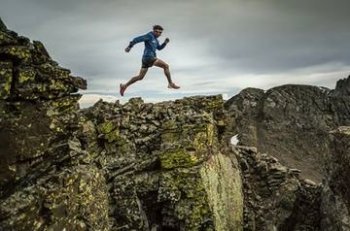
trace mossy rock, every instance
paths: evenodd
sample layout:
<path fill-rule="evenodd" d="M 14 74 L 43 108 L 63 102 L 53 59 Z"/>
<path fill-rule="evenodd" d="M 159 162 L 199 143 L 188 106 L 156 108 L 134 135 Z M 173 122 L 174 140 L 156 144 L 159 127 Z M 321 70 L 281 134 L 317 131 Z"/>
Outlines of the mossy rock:
<path fill-rule="evenodd" d="M 33 41 L 33 44 L 34 48 L 32 51 L 33 62 L 36 64 L 42 64 L 50 61 L 51 59 L 51 58 L 44 45 L 39 41 Z"/>
<path fill-rule="evenodd" d="M 0 44 L 1 46 L 5 45 L 9 45 L 13 44 L 14 45 L 18 43 L 12 36 L 0 30 Z"/>
<path fill-rule="evenodd" d="M 49 176 L 44 176 L 38 181 L 38 185 L 34 186 L 30 186 L 13 194 L 5 200 L 1 200 L 0 213 L 6 215 L 0 225 L 0 230 L 15 230 L 22 231 L 31 230 L 35 231 L 44 230 L 101 230 L 106 231 L 110 230 L 108 219 L 108 197 L 105 179 L 101 171 L 94 167 L 88 166 L 76 166 L 75 168 L 67 169 Z"/>
<path fill-rule="evenodd" d="M 21 46 L 12 45 L 8 46 L 0 47 L 0 54 L 5 55 L 9 57 L 14 61 L 17 62 L 22 62 L 28 64 L 32 63 L 31 62 L 31 53 L 29 48 L 25 46 Z"/>
<path fill-rule="evenodd" d="M 6 99 L 10 97 L 12 80 L 12 74 L 13 76 L 12 69 L 12 63 L 6 62 L 0 62 L 0 99 Z"/>
<path fill-rule="evenodd" d="M 161 166 L 164 169 L 169 169 L 178 168 L 183 167 L 181 168 L 191 167 L 197 164 L 198 164 L 198 158 L 194 155 L 190 153 L 185 150 L 180 148 L 180 149 L 171 150 L 164 152 L 159 155 Z"/>
<path fill-rule="evenodd" d="M 158 197 L 159 202 L 163 203 L 163 208 L 167 211 L 162 220 L 175 220 L 169 226 L 169 228 L 189 230 L 191 231 L 200 230 L 214 230 L 213 218 L 204 185 L 198 168 L 182 168 L 178 169 L 171 171 L 162 172 L 160 178 Z"/>

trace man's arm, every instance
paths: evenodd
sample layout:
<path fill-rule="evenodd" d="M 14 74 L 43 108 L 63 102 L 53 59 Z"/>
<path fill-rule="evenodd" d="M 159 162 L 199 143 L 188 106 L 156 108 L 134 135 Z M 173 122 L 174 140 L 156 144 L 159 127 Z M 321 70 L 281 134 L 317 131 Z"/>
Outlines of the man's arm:
<path fill-rule="evenodd" d="M 126 52 L 129 52 L 134 45 L 141 42 L 146 41 L 151 39 L 150 35 L 148 34 L 144 34 L 146 35 L 139 36 L 133 39 L 125 49 Z"/>
<path fill-rule="evenodd" d="M 167 42 L 168 44 L 170 40 L 169 39 L 169 38 L 166 38 L 164 42 L 160 45 L 157 46 L 158 51 L 159 50 L 161 50 L 166 46 Z"/>

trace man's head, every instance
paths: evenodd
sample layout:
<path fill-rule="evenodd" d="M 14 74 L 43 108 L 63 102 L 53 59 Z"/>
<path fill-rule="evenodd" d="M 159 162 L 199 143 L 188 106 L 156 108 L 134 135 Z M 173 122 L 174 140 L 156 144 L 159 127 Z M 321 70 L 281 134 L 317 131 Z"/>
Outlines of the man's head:
<path fill-rule="evenodd" d="M 154 25 L 153 28 L 153 32 L 156 37 L 158 37 L 162 34 L 163 30 L 163 27 L 159 25 Z"/>

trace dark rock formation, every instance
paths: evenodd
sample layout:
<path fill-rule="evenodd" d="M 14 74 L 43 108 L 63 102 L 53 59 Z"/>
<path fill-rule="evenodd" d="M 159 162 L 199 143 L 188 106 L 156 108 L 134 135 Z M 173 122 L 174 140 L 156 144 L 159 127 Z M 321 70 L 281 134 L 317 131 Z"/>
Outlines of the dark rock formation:
<path fill-rule="evenodd" d="M 108 200 L 107 187 L 104 176 L 101 170 L 95 166 L 81 165 L 86 154 L 80 147 L 80 142 L 73 136 L 78 130 L 78 94 L 72 95 L 80 88 L 86 88 L 85 80 L 70 75 L 70 71 L 61 67 L 50 58 L 43 45 L 39 42 L 30 42 L 27 38 L 19 36 L 1 25 L 0 36 L 0 185 L 0 230 L 65 230 L 108 229 Z"/>
<path fill-rule="evenodd" d="M 350 125 L 350 95 L 344 91 L 350 87 L 349 79 L 338 82 L 336 89 L 332 91 L 328 89 L 314 86 L 292 85 L 286 85 L 273 88 L 265 92 L 263 90 L 250 88 L 246 89 L 226 102 L 225 106 L 232 120 L 232 127 L 239 136 L 241 145 L 252 146 L 257 147 L 259 151 L 271 154 L 280 159 L 282 163 L 294 168 L 301 169 L 303 177 L 312 179 L 317 182 L 321 182 L 323 171 L 322 167 L 325 163 L 325 157 L 328 156 L 330 143 L 329 132 L 339 126 L 346 125 Z"/>
<path fill-rule="evenodd" d="M 333 95 L 338 96 L 350 96 L 350 75 L 348 78 L 342 79 L 337 82 L 335 90 L 332 93 Z"/>
<path fill-rule="evenodd" d="M 4 24 L 0 16 L 0 31 L 6 31 L 7 29 L 6 25 Z"/>
<path fill-rule="evenodd" d="M 322 194 L 321 213 L 323 218 L 321 225 L 325 231 L 337 230 L 341 231 L 346 230 L 350 230 L 350 187 L 349 189 L 350 181 L 349 175 L 350 173 L 350 127 L 340 127 L 330 133 L 332 133 L 331 154 L 329 157 L 327 165 L 327 176 Z"/>
<path fill-rule="evenodd" d="M 44 152 L 50 149 L 50 143 L 58 137 L 69 137 L 74 129 L 71 127 L 76 119 L 77 109 L 77 101 L 81 96 L 70 94 L 77 92 L 78 88 L 86 89 L 86 84 L 85 80 L 76 77 L 70 76 L 70 71 L 59 66 L 48 55 L 43 45 L 39 42 L 30 43 L 29 39 L 18 36 L 13 32 L 8 32 L 0 31 L 0 111 L 1 125 L 0 136 L 3 143 L 0 148 L 2 159 L 0 166 L 0 184 L 10 182 L 27 172 L 27 168 L 33 164 L 28 163 L 50 156 Z M 21 163 L 19 169 L 15 170 L 13 166 L 17 163 Z"/>
<path fill-rule="evenodd" d="M 258 231 L 283 230 L 320 230 L 320 197 L 322 187 L 308 180 L 299 180 L 300 169 L 291 169 L 281 165 L 277 159 L 266 154 L 258 153 L 255 148 L 249 147 L 238 146 L 234 148 L 240 164 L 243 182 L 244 196 L 245 201 L 244 206 L 244 230 L 251 231 L 260 230 Z"/>
<path fill-rule="evenodd" d="M 221 96 L 191 97 L 178 100 L 153 104 L 143 102 L 141 98 L 135 98 L 124 104 L 99 101 L 93 107 L 80 110 L 77 102 L 80 96 L 76 91 L 87 88 L 85 80 L 70 75 L 70 71 L 61 67 L 52 59 L 42 43 L 20 36 L 6 28 L 0 20 L 0 230 L 12 231 L 43 230 L 175 230 L 260 231 L 349 230 L 350 193 L 349 188 L 349 128 L 344 127 L 334 130 L 339 125 L 348 125 L 350 119 L 349 104 L 349 80 L 341 80 L 333 90 L 309 86 L 281 86 L 265 92 L 259 89 L 246 89 L 225 103 Z M 282 161 L 290 166 L 294 163 L 311 177 L 318 180 L 325 171 L 326 175 L 322 185 L 301 177 L 300 169 L 283 166 Z M 236 146 L 232 147 L 229 143 L 230 138 L 238 132 L 241 144 L 258 147 Z M 264 152 L 270 152 L 280 160 Z"/>

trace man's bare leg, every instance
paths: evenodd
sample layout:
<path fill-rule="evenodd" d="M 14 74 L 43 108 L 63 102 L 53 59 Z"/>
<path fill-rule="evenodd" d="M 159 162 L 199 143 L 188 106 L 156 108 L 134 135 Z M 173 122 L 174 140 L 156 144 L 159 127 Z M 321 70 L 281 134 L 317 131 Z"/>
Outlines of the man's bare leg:
<path fill-rule="evenodd" d="M 141 68 L 139 73 L 138 75 L 133 77 L 125 84 L 120 84 L 120 92 L 121 96 L 124 96 L 124 93 L 127 87 L 128 87 L 134 83 L 143 79 L 145 76 L 148 70 L 148 68 Z"/>
<path fill-rule="evenodd" d="M 160 59 L 156 59 L 156 60 L 153 65 L 158 67 L 163 68 L 165 76 L 167 77 L 168 83 L 168 88 L 179 89 L 180 87 L 176 85 L 176 84 L 172 82 L 169 66 L 169 65 Z"/>

